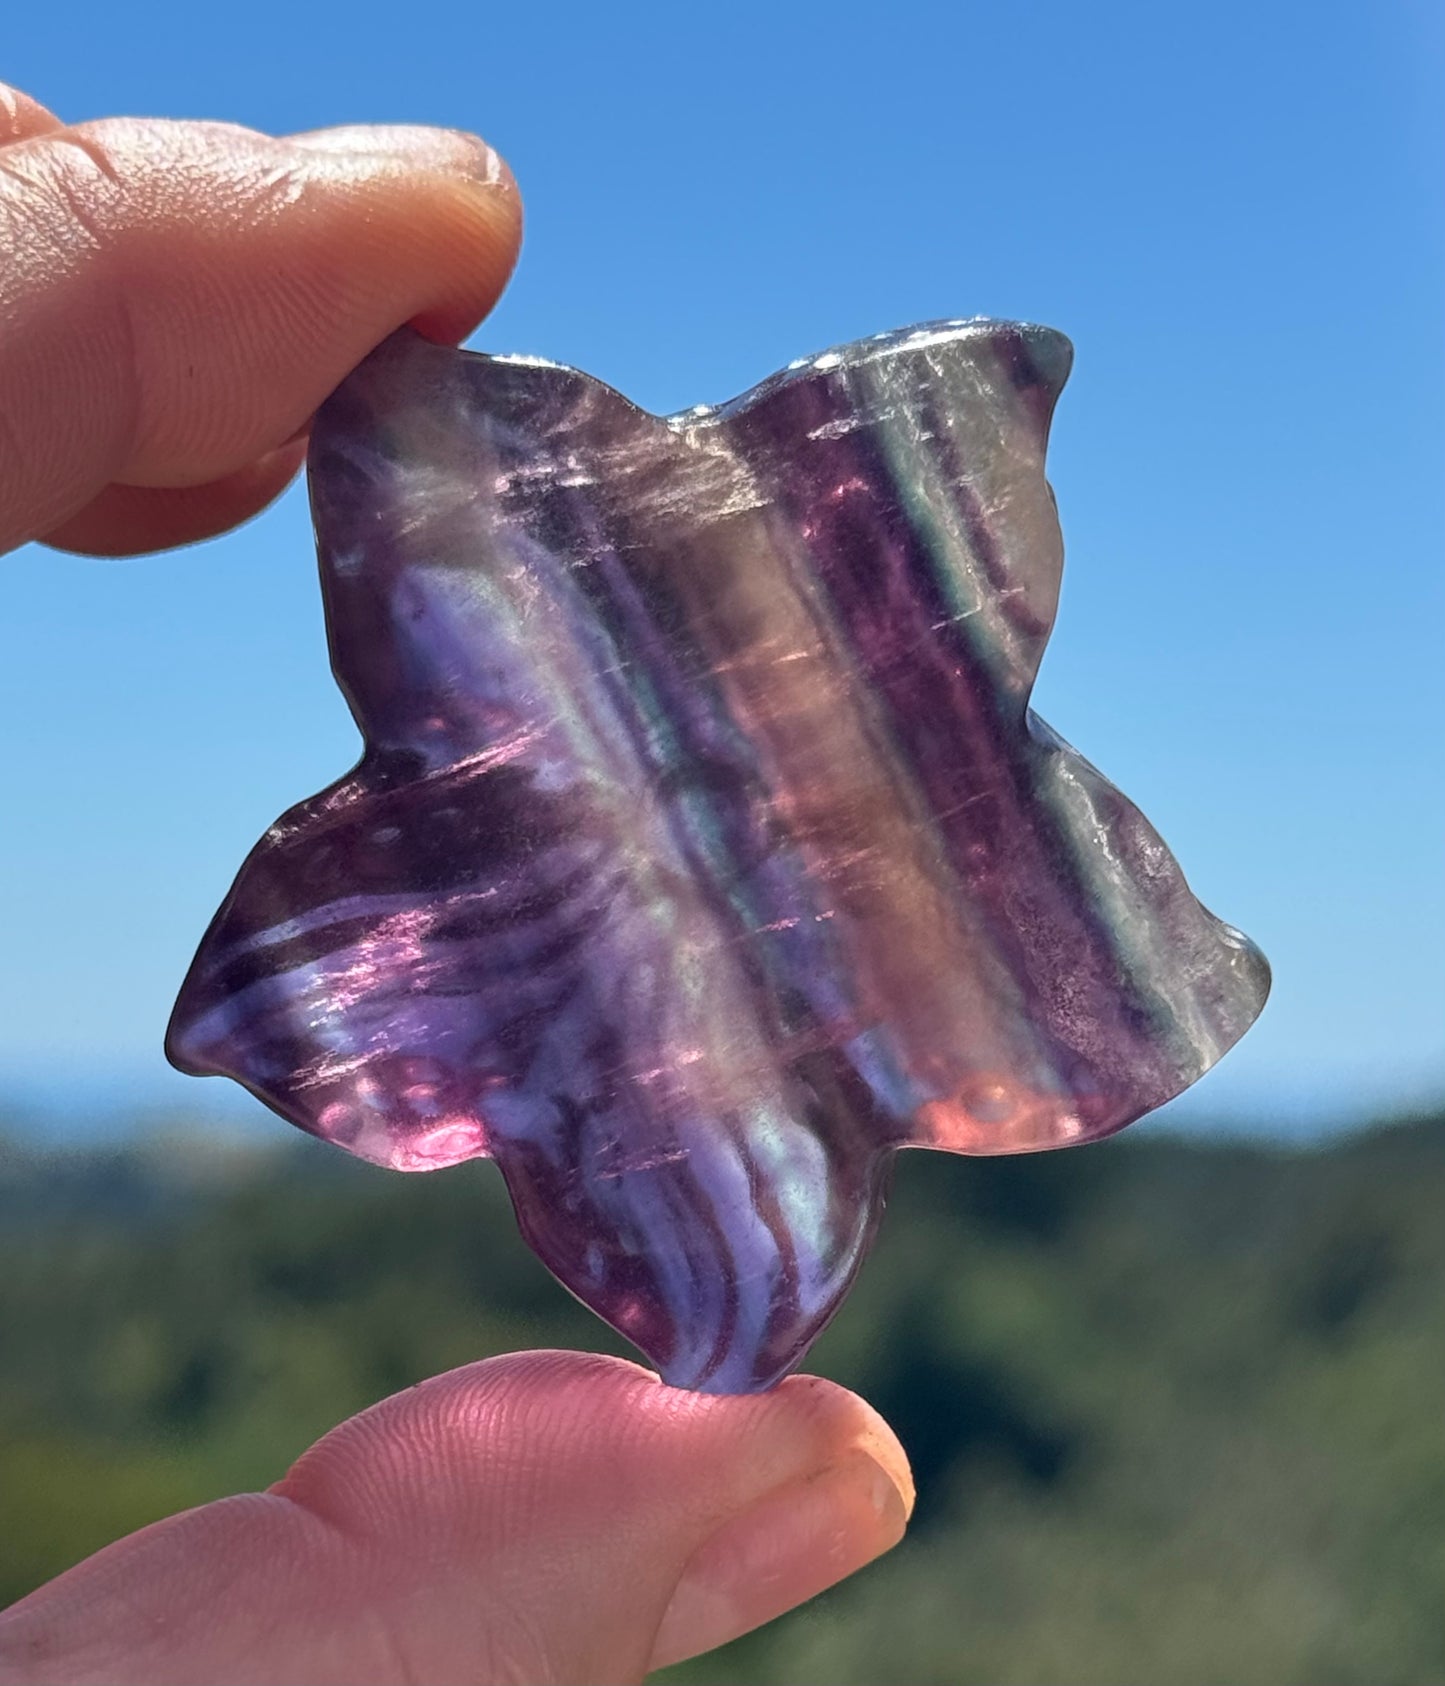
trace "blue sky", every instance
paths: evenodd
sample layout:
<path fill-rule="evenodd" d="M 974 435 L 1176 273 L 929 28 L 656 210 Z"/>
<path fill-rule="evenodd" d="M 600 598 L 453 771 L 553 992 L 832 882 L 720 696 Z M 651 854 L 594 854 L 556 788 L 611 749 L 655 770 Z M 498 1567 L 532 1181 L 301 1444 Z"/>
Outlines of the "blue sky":
<path fill-rule="evenodd" d="M 1445 1091 L 1445 513 L 1441 413 L 1445 379 L 1445 160 L 1435 115 L 1445 84 L 1441 13 L 1429 0 L 1173 5 L 1110 3 L 630 5 L 257 4 L 244 9 L 82 0 L 7 18 L 0 73 L 69 118 L 120 112 L 225 118 L 280 132 L 348 121 L 418 121 L 479 129 L 510 158 L 529 206 L 528 244 L 511 292 L 474 343 L 577 362 L 660 411 L 730 396 L 800 353 L 919 319 L 980 313 L 1040 320 L 1068 331 L 1078 351 L 1050 454 L 1069 553 L 1061 618 L 1036 698 L 1040 710 L 1147 810 L 1211 907 L 1258 938 L 1276 966 L 1276 995 L 1256 1031 L 1195 1094 L 1192 1110 L 1292 1132 Z M 7 797 L 0 837 L 0 1092 L 70 1122 L 144 1102 L 219 1102 L 221 1090 L 167 1074 L 159 1049 L 170 1002 L 194 946 L 245 851 L 277 813 L 348 766 L 357 740 L 327 673 L 304 498 L 297 493 L 230 538 L 157 559 L 99 565 L 31 549 L 5 560 L 0 697 Z"/>

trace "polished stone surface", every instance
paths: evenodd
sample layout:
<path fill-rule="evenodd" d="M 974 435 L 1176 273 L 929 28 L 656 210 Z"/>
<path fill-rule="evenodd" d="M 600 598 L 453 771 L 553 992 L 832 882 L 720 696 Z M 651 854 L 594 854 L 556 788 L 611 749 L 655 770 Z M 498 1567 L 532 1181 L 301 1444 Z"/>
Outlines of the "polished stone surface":
<path fill-rule="evenodd" d="M 732 404 L 658 419 L 582 373 L 542 362 L 452 353 L 403 331 L 375 352 L 322 409 L 312 438 L 311 485 L 334 667 L 367 743 L 354 772 L 281 818 L 246 861 L 188 976 L 170 1029 L 170 1056 L 185 1070 L 234 1076 L 295 1124 L 382 1165 L 422 1170 L 490 1154 L 506 1178 L 525 1237 L 563 1282 L 645 1352 L 672 1383 L 718 1392 L 763 1388 L 795 1365 L 842 1299 L 876 1228 L 893 1150 L 912 1145 L 991 1155 L 1101 1138 L 1178 1093 L 1220 1057 L 1260 1012 L 1269 976 L 1259 951 L 1201 907 L 1148 821 L 1027 707 L 1054 615 L 1063 555 L 1043 458 L 1051 413 L 1071 361 L 1067 340 L 1045 328 L 974 320 L 885 335 L 797 363 Z"/>

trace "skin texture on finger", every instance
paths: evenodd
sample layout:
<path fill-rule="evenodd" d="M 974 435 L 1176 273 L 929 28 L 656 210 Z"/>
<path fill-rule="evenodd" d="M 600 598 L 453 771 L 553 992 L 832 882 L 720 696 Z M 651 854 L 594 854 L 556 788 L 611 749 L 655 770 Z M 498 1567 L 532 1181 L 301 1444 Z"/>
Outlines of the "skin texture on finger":
<path fill-rule="evenodd" d="M 898 1441 L 864 1402 L 831 1383 L 795 1376 L 765 1396 L 707 1397 L 665 1388 L 654 1375 L 620 1360 L 540 1352 L 487 1361 L 425 1383 L 342 1425 L 311 1449 L 276 1488 L 173 1517 L 103 1551 L 0 1616 L 0 1683 L 101 1682 L 354 1683 L 623 1682 L 640 1680 L 650 1666 L 720 1644 L 828 1585 L 897 1542 L 912 1501 L 912 1484 Z"/>
<path fill-rule="evenodd" d="M 0 148 L 13 141 L 29 138 L 63 126 L 58 118 L 24 92 L 0 82 Z"/>
<path fill-rule="evenodd" d="M 223 124 L 112 119 L 43 131 L 0 148 L 0 355 L 0 549 L 53 532 L 57 537 L 113 483 L 152 488 L 196 488 L 225 482 L 303 433 L 314 409 L 366 352 L 403 322 L 441 341 L 462 339 L 494 303 L 516 262 L 521 204 L 506 167 L 483 142 L 451 131 L 385 127 L 279 140 Z M 137 525 L 124 546 L 102 545 L 99 517 L 73 529 L 88 550 L 140 548 Z M 218 517 L 238 518 L 225 492 L 217 494 Z M 187 519 L 194 523 L 203 499 L 192 499 Z"/>

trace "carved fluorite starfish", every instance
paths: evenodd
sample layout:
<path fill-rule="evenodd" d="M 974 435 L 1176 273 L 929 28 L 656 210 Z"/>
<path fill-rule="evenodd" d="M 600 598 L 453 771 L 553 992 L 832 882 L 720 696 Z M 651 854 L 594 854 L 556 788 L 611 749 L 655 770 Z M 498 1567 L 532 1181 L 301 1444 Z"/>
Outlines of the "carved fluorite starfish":
<path fill-rule="evenodd" d="M 794 1366 L 838 1306 L 874 1233 L 893 1151 L 909 1145 L 988 1155 L 1088 1142 L 1178 1094 L 1240 1036 L 1262 1007 L 1269 976 L 1258 950 L 1203 909 L 1143 816 L 1027 707 L 1054 615 L 1063 557 L 1043 460 L 1050 415 L 1071 361 L 1067 340 L 1044 328 L 973 320 L 884 335 L 794 365 L 733 404 L 659 419 L 584 374 L 548 363 L 454 353 L 403 332 L 382 345 L 321 410 L 309 463 L 333 662 L 367 745 L 354 772 L 281 818 L 251 855 L 203 943 L 173 1016 L 168 1051 L 183 1070 L 230 1074 L 297 1125 L 382 1165 L 422 1170 L 490 1154 L 502 1169 L 525 1237 L 564 1284 L 647 1353 L 670 1383 L 717 1392 L 762 1389 Z"/>

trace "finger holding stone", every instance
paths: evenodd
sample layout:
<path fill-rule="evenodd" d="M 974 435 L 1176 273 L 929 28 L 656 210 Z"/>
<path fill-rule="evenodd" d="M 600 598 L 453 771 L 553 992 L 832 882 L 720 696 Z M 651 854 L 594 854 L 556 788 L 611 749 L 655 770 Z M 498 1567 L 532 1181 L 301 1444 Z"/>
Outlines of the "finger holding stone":
<path fill-rule="evenodd" d="M 506 166 L 477 138 L 440 130 L 377 128 L 279 140 L 227 125 L 114 119 L 35 133 L 0 150 L 0 244 L 11 258 L 0 278 L 0 549 L 64 529 L 110 485 L 190 488 L 226 481 L 303 434 L 314 408 L 371 347 L 406 321 L 437 339 L 460 340 L 491 307 L 511 272 L 520 240 L 520 202 Z M 84 548 L 106 548 L 88 531 Z"/>
<path fill-rule="evenodd" d="M 22 91 L 7 84 L 0 83 L 0 148 L 12 142 L 30 138 L 62 127 L 61 121 L 37 101 Z"/>

